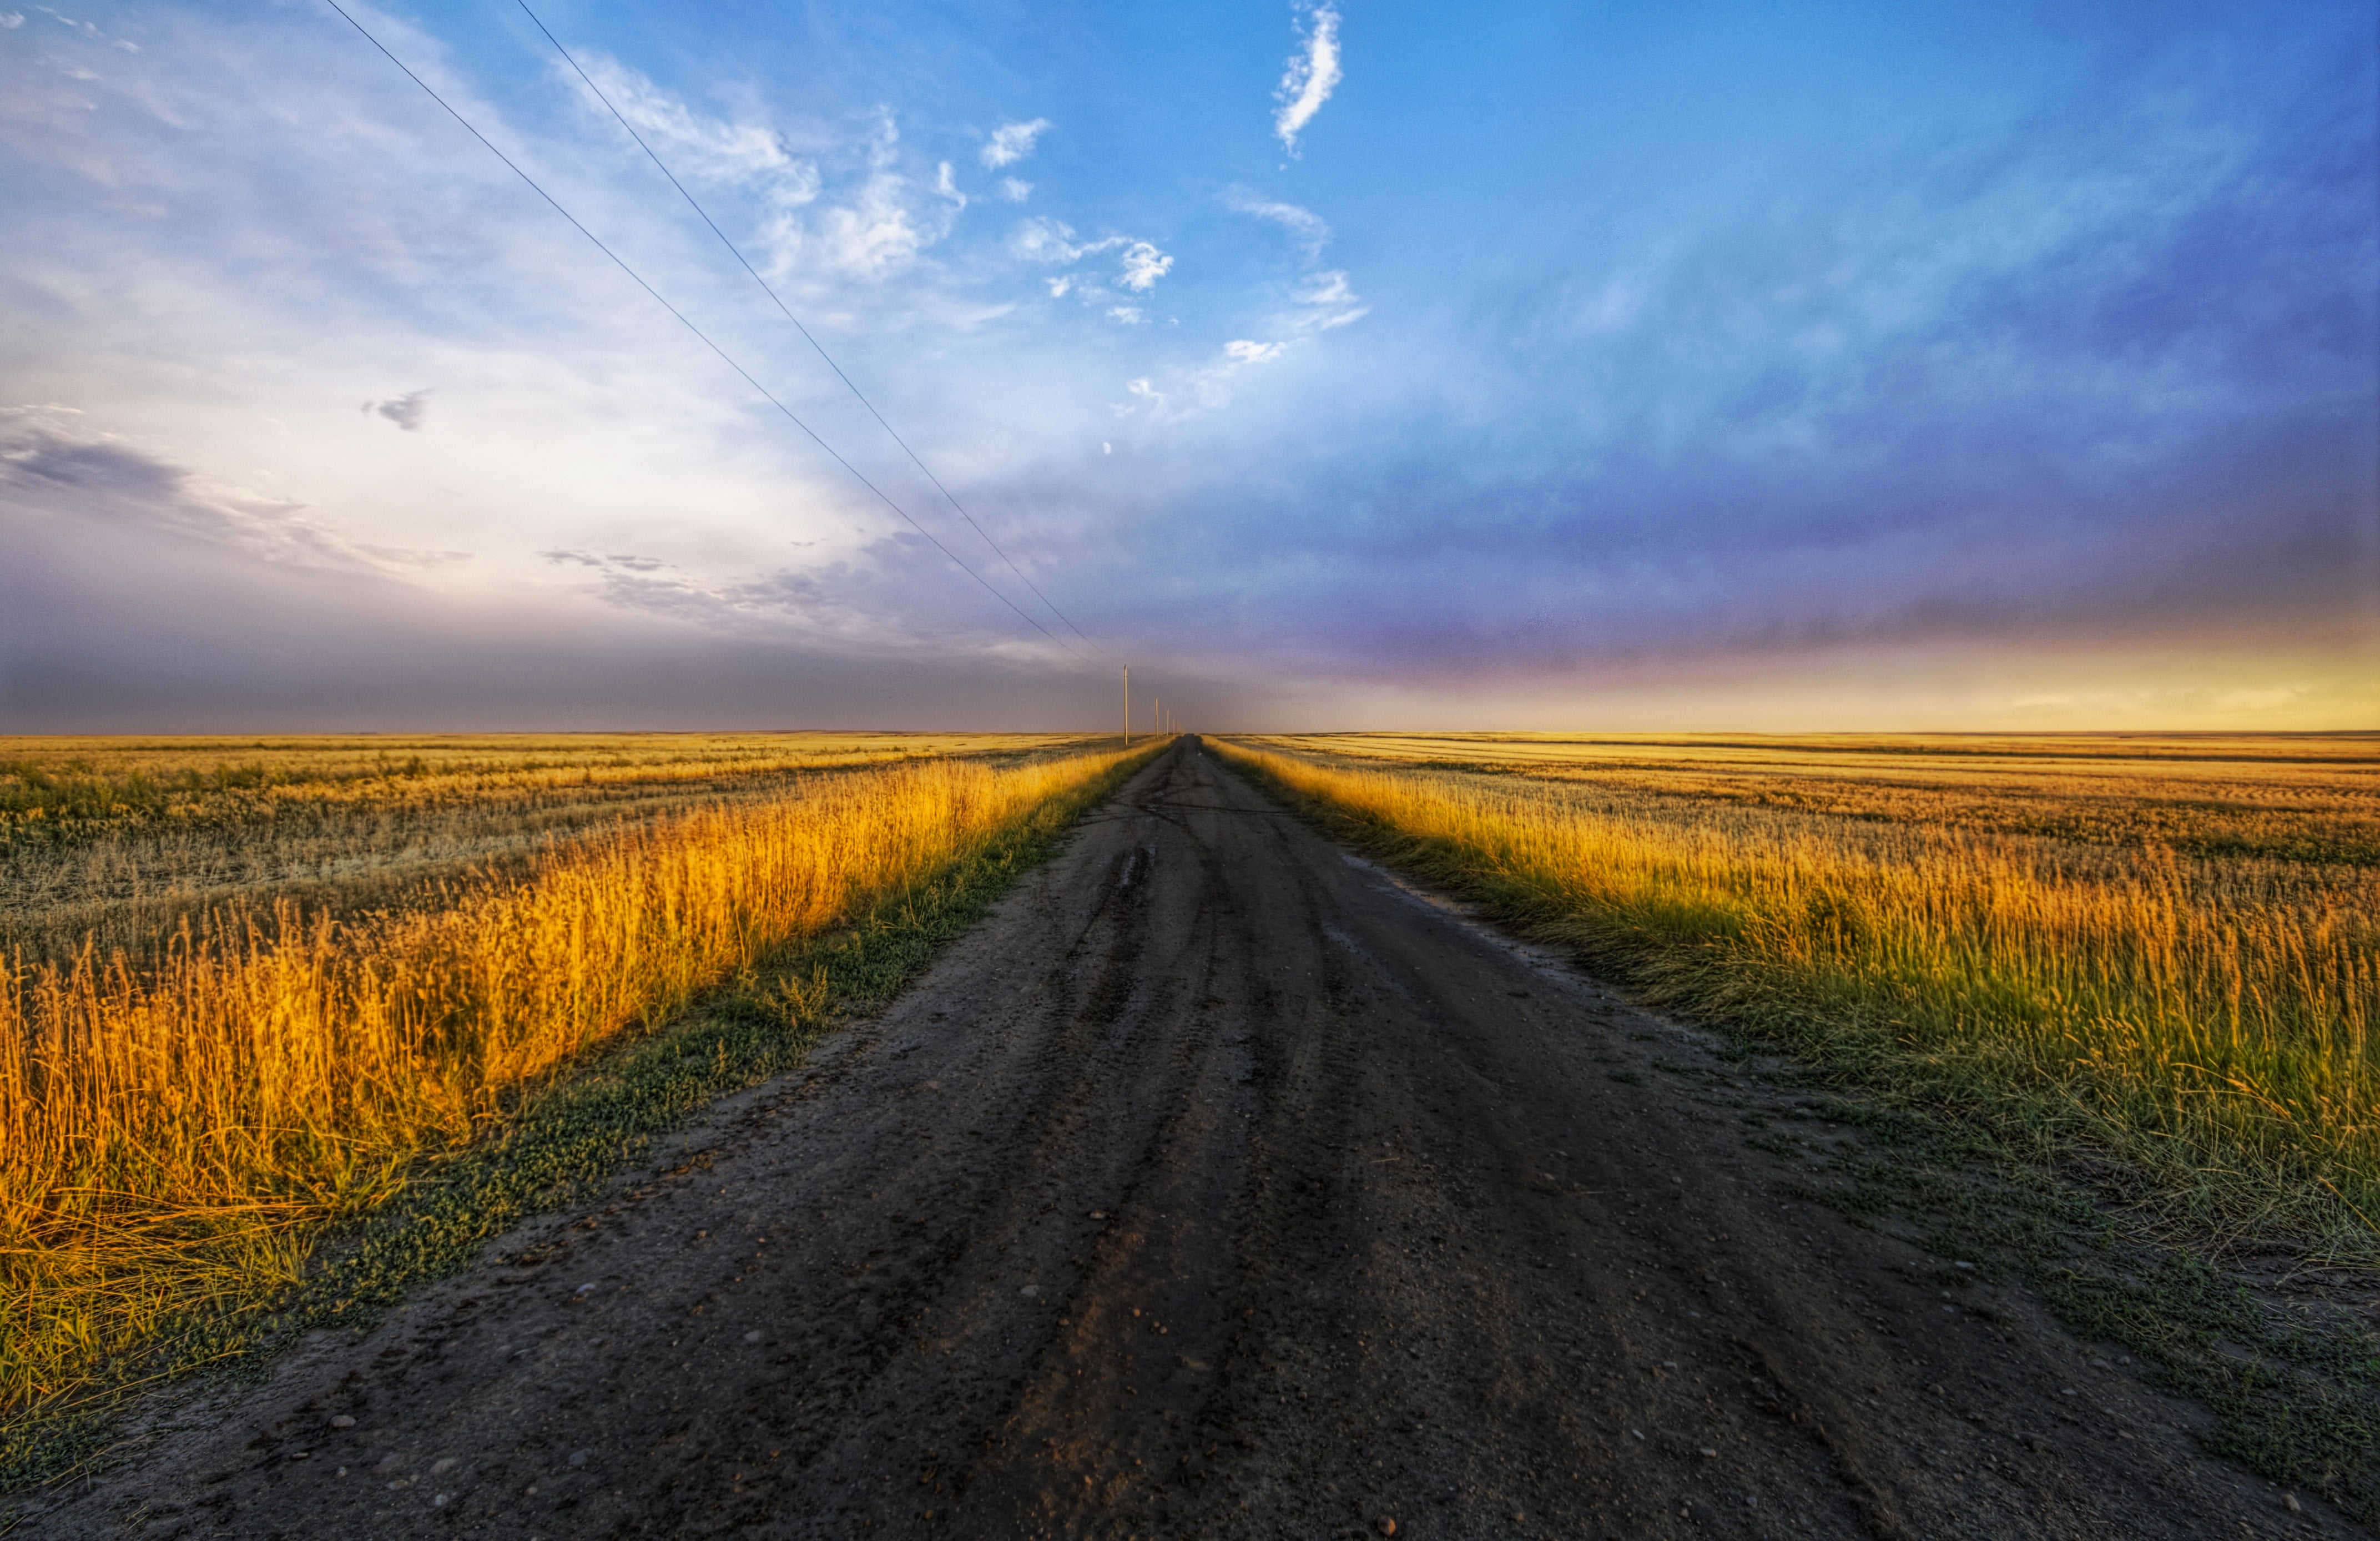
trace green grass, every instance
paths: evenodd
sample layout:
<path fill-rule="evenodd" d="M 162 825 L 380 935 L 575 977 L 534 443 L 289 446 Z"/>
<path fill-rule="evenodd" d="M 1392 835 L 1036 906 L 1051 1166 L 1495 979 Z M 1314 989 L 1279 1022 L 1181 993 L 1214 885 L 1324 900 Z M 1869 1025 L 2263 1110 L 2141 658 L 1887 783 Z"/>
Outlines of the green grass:
<path fill-rule="evenodd" d="M 260 1377 L 275 1353 L 318 1329 L 361 1333 L 416 1289 L 472 1267 L 488 1244 L 530 1217 L 583 1204 L 650 1153 L 655 1142 L 720 1099 L 792 1070 L 842 1016 L 880 1009 L 989 911 L 1026 872 L 1056 852 L 1079 815 L 1111 796 L 1148 761 L 1144 754 L 1038 810 L 978 854 L 883 900 L 831 938 L 789 947 L 710 995 L 654 1034 L 608 1049 L 528 1102 L 492 1135 L 458 1153 L 422 1162 L 397 1197 L 366 1221 L 322 1245 L 297 1288 L 171 1324 L 152 1338 L 140 1359 L 108 1365 L 91 1392 L 71 1407 L 50 1407 L 0 1425 L 0 1494 L 18 1491 L 103 1465 L 143 1389 L 201 1373 Z"/>
<path fill-rule="evenodd" d="M 2081 1339 L 2137 1358 L 2148 1382 L 2204 1404 L 2215 1421 L 2205 1447 L 2286 1487 L 2317 1494 L 2368 1525 L 2380 1521 L 2380 1336 L 2348 1311 L 2320 1301 L 2294 1304 L 2255 1288 L 2238 1268 L 2171 1236 L 2143 1236 L 2086 1184 L 1922 1109 L 1897 1108 L 1824 1094 L 1810 1117 L 1861 1129 L 1867 1147 L 1831 1154 L 1826 1180 L 1788 1184 L 1796 1195 L 1828 1206 L 1858 1224 L 1891 1226 L 1945 1262 L 1925 1283 L 1948 1290 L 2013 1279 L 2030 1286 Z M 1801 1142 L 1766 1131 L 1744 1137 L 1747 1146 L 1788 1157 L 1803 1154 Z"/>

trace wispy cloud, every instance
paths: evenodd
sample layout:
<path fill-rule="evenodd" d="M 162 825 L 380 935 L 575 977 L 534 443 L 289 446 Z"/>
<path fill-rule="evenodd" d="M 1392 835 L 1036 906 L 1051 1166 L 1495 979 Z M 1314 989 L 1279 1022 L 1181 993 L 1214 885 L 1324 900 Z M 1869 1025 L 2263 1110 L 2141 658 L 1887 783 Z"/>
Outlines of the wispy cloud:
<path fill-rule="evenodd" d="M 764 124 L 725 121 L 698 113 L 640 73 L 599 52 L 578 51 L 577 55 L 598 88 L 626 121 L 649 140 L 657 140 L 674 170 L 706 179 L 744 183 L 765 188 L 774 200 L 793 204 L 807 203 L 820 193 L 820 175 L 815 164 L 792 154 L 780 133 Z M 576 73 L 557 60 L 553 68 L 590 114 L 608 125 L 611 115 Z"/>
<path fill-rule="evenodd" d="M 1352 289 L 1344 270 L 1330 270 L 1313 273 L 1293 297 L 1305 309 L 1298 323 L 1306 330 L 1324 331 L 1346 325 L 1367 314 L 1370 308 Z"/>
<path fill-rule="evenodd" d="M 783 132 L 762 121 L 724 119 L 702 113 L 638 72 L 595 52 L 580 55 L 589 74 L 626 120 L 681 174 L 734 188 L 760 205 L 759 238 L 771 253 L 770 268 L 780 277 L 810 262 L 875 282 L 885 278 L 950 235 L 955 218 L 970 202 L 949 162 L 936 163 L 930 176 L 904 174 L 899 123 L 892 111 L 879 108 L 863 135 L 855 140 L 824 139 L 815 148 L 830 161 L 844 163 L 844 178 L 856 169 L 856 184 L 844 178 L 832 191 L 818 157 L 794 153 Z M 590 115 L 608 127 L 611 115 L 575 73 L 556 66 Z"/>
<path fill-rule="evenodd" d="M 1011 253 L 1026 261 L 1055 264 L 1068 264 L 1080 261 L 1083 257 L 1126 245 L 1130 237 L 1118 236 L 1089 242 L 1076 243 L 1073 227 L 1062 221 L 1048 217 L 1035 217 L 1022 221 L 1010 239 Z"/>
<path fill-rule="evenodd" d="M 979 152 L 982 164 L 988 168 L 998 169 L 1029 157 L 1034 152 L 1038 138 L 1052 125 L 1047 118 L 1037 118 L 1028 122 L 1005 123 L 996 128 Z"/>
<path fill-rule="evenodd" d="M 1151 291 L 1159 280 L 1172 269 L 1174 259 L 1147 241 L 1135 241 L 1126 248 L 1121 260 L 1119 282 L 1126 288 L 1141 293 Z"/>
<path fill-rule="evenodd" d="M 1276 94 L 1280 105 L 1274 117 L 1275 132 L 1292 156 L 1298 154 L 1297 138 L 1320 110 L 1342 79 L 1338 28 L 1341 17 L 1333 6 L 1326 4 L 1304 11 L 1300 29 L 1304 35 L 1304 48 L 1290 59 Z"/>
<path fill-rule="evenodd" d="M 53 406 L 0 407 L 0 493 L 27 507 L 60 507 L 76 515 L 191 538 L 278 565 L 336 571 L 395 574 L 455 564 L 469 560 L 468 553 L 390 547 L 355 540 L 306 516 L 306 504 L 211 479 L 115 435 L 91 433 L 66 419 L 82 414 Z"/>
<path fill-rule="evenodd" d="M 849 273 L 878 281 L 910 263 L 922 250 L 947 237 L 965 202 L 946 163 L 942 164 L 930 188 L 922 189 L 900 170 L 898 123 L 890 110 L 880 113 L 867 149 L 868 174 L 856 193 L 816 212 L 817 248 L 832 265 Z M 780 252 L 780 265 L 788 265 L 802 245 L 796 230 L 788 230 L 796 239 Z M 930 190 L 930 200 L 918 195 Z"/>
<path fill-rule="evenodd" d="M 1221 200 L 1228 209 L 1280 225 L 1288 233 L 1300 251 L 1309 261 L 1317 260 L 1332 237 L 1330 225 L 1317 214 L 1298 205 L 1269 199 L 1253 189 L 1236 185 L 1226 188 Z"/>
<path fill-rule="evenodd" d="M 1008 201 L 1021 203 L 1028 199 L 1033 189 L 1033 185 L 1014 176 L 1002 177 L 999 185 L 1001 196 Z"/>
<path fill-rule="evenodd" d="M 1287 353 L 1290 343 L 1237 339 L 1225 344 L 1220 357 L 1195 367 L 1170 371 L 1162 389 L 1148 376 L 1129 381 L 1124 387 L 1129 400 L 1111 404 L 1111 411 L 1119 417 L 1136 417 L 1151 424 L 1179 423 L 1230 406 L 1236 378 L 1248 369 L 1276 361 Z"/>

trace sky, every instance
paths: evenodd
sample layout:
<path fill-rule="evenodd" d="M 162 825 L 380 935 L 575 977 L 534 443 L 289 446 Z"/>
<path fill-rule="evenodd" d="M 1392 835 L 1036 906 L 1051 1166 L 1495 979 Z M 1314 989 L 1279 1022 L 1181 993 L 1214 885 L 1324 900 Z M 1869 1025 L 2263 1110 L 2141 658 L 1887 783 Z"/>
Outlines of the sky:
<path fill-rule="evenodd" d="M 860 0 L 437 0 L 417 5 L 0 4 L 0 733 L 824 727 L 1099 729 L 1161 695 L 1188 728 L 1689 731 L 2380 728 L 2380 47 L 2369 0 L 1609 3 L 1212 0 L 1192 6 Z"/>

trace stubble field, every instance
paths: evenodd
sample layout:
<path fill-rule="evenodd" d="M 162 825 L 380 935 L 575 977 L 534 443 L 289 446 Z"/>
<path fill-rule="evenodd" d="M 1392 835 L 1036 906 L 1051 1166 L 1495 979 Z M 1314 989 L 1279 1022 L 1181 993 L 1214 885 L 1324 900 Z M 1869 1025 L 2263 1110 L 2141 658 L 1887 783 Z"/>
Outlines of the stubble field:
<path fill-rule="evenodd" d="M 1327 811 L 1345 833 L 1674 1005 L 1746 1026 L 1867 1087 L 1922 1099 L 2056 1159 L 2112 1157 L 2136 1181 L 2129 1197 L 2196 1231 L 2281 1241 L 2341 1263 L 2380 1260 L 2380 735 L 1653 737 L 1456 734 L 1305 735 L 1240 739 L 1232 751 Z"/>

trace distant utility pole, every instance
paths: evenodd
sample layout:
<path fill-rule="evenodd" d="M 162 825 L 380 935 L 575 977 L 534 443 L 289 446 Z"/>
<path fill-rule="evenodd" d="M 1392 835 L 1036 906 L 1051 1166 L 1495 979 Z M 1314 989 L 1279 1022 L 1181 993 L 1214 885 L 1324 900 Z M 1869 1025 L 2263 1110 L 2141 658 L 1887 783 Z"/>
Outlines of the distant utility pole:
<path fill-rule="evenodd" d="M 1152 731 L 1154 734 L 1162 734 L 1163 729 L 1161 697 L 1152 698 Z"/>
<path fill-rule="evenodd" d="M 1125 665 L 1123 670 L 1124 710 L 1123 746 L 1128 749 L 1130 746 L 1130 723 L 1131 720 L 1129 666 Z"/>

